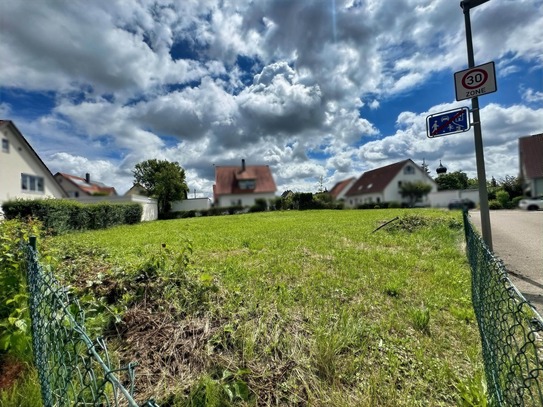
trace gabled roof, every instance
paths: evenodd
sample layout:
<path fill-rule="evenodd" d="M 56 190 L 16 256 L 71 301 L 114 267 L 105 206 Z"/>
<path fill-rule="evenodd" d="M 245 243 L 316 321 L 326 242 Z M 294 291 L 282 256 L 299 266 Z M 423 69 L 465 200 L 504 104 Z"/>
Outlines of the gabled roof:
<path fill-rule="evenodd" d="M 64 173 L 57 172 L 55 175 L 56 179 L 60 178 L 64 178 L 73 184 L 82 191 L 83 191 L 90 195 L 96 194 L 117 195 L 115 188 L 107 186 L 103 183 L 90 180 L 87 183 L 87 179 L 80 177 Z"/>
<path fill-rule="evenodd" d="M 420 168 L 410 159 L 409 159 L 363 173 L 361 177 L 357 180 L 345 195 L 346 196 L 351 196 L 374 193 L 380 193 L 387 187 L 392 180 L 402 169 L 408 162 L 418 168 Z"/>
<path fill-rule="evenodd" d="M 331 196 L 335 199 L 341 194 L 341 192 L 345 190 L 355 179 L 356 178 L 352 177 L 338 182 L 334 186 L 329 192 Z"/>
<path fill-rule="evenodd" d="M 134 183 L 132 187 L 127 191 L 126 191 L 124 195 L 126 196 L 131 195 L 140 195 L 147 196 L 147 190 L 139 183 Z"/>
<path fill-rule="evenodd" d="M 245 166 L 243 163 L 243 166 L 215 166 L 215 177 L 214 194 L 215 198 L 219 196 L 235 194 L 260 193 L 275 193 L 277 188 L 270 169 L 268 165 L 259 165 Z M 255 189 L 239 189 L 238 180 L 255 180 Z"/>
<path fill-rule="evenodd" d="M 11 120 L 0 120 L 0 129 L 4 127 L 9 127 L 13 134 L 21 140 L 24 146 L 29 150 L 30 154 L 34 157 L 41 167 L 46 177 L 49 177 L 51 182 L 52 180 L 55 186 L 56 185 L 63 196 L 67 197 L 68 195 L 61 185 L 57 182 L 52 173 L 26 139 L 23 135 Z"/>
<path fill-rule="evenodd" d="M 543 178 L 543 133 L 519 138 L 519 148 L 521 172 L 522 176 L 526 179 L 530 179 Z"/>

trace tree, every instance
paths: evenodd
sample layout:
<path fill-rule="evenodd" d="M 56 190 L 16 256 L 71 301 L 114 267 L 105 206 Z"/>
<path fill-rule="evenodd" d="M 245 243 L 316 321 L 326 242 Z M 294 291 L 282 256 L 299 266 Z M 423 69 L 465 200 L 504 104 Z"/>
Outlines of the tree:
<path fill-rule="evenodd" d="M 400 188 L 400 192 L 403 198 L 409 198 L 409 205 L 412 206 L 420 199 L 428 194 L 432 190 L 432 186 L 421 181 L 414 182 L 406 182 L 402 184 Z"/>
<path fill-rule="evenodd" d="M 137 164 L 133 172 L 135 182 L 143 186 L 147 191 L 149 196 L 157 199 L 158 208 L 159 214 L 163 214 L 168 213 L 171 208 L 171 202 L 187 198 L 188 188 L 185 179 L 185 170 L 176 162 L 171 162 L 164 160 L 151 159 Z"/>
<path fill-rule="evenodd" d="M 466 189 L 469 187 L 470 183 L 468 179 L 467 174 L 461 171 L 455 171 L 455 172 L 444 174 L 440 174 L 435 180 L 438 185 L 438 190 L 453 190 Z"/>
<path fill-rule="evenodd" d="M 500 187 L 509 194 L 511 199 L 519 196 L 523 196 L 524 191 L 523 190 L 523 183 L 521 177 L 517 176 L 517 177 L 506 175 L 505 178 L 501 179 L 499 183 Z"/>

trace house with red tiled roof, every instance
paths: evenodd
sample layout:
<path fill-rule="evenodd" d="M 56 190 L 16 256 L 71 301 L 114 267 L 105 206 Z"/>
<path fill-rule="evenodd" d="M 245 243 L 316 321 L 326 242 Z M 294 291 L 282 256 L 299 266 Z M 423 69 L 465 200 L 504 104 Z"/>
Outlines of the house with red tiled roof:
<path fill-rule="evenodd" d="M 214 201 L 214 206 L 219 207 L 244 206 L 250 206 L 254 205 L 257 199 L 263 199 L 267 201 L 274 199 L 277 188 L 272 174 L 268 165 L 246 165 L 244 158 L 239 166 L 215 166 L 215 183 L 213 187 Z"/>
<path fill-rule="evenodd" d="M 21 199 L 63 198 L 68 195 L 56 181 L 50 171 L 13 122 L 9 120 L 0 120 L 0 137 L 1 141 L 0 158 L 0 219 L 2 214 L 1 207 L 2 203 L 10 200 Z"/>
<path fill-rule="evenodd" d="M 355 176 L 347 179 L 340 181 L 334 185 L 332 189 L 329 192 L 333 199 L 338 201 L 344 199 L 345 195 L 356 180 Z"/>
<path fill-rule="evenodd" d="M 519 153 L 520 175 L 524 184 L 524 193 L 528 196 L 536 197 L 537 196 L 543 196 L 543 133 L 519 138 Z"/>
<path fill-rule="evenodd" d="M 345 194 L 344 198 L 346 207 L 356 207 L 362 204 L 390 202 L 408 203 L 408 198 L 403 198 L 400 191 L 402 184 L 409 182 L 422 182 L 431 185 L 432 189 L 431 192 L 437 191 L 437 184 L 425 171 L 410 159 L 409 159 L 366 172 L 359 178 L 354 183 Z M 425 196 L 422 203 L 429 205 L 428 197 Z"/>
<path fill-rule="evenodd" d="M 117 196 L 117 193 L 114 187 L 110 187 L 103 184 L 103 183 L 91 180 L 89 173 L 86 173 L 84 178 L 64 173 L 57 172 L 54 177 L 67 193 L 70 198 L 77 198 L 91 196 Z"/>

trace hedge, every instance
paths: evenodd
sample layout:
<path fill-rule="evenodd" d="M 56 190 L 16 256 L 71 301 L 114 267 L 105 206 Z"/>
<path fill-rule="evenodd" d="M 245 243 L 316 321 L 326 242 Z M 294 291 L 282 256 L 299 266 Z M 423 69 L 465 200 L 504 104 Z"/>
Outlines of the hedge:
<path fill-rule="evenodd" d="M 5 219 L 31 218 L 40 220 L 46 229 L 54 234 L 62 234 L 72 231 L 101 229 L 117 225 L 138 223 L 141 219 L 143 208 L 138 203 L 115 203 L 101 202 L 93 204 L 84 204 L 69 200 L 46 199 L 38 200 L 16 200 L 3 203 L 2 208 Z"/>

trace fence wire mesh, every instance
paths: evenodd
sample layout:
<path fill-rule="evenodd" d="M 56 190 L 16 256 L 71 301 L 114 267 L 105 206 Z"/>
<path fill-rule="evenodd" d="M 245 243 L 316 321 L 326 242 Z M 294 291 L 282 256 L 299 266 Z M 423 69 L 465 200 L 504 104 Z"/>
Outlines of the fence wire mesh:
<path fill-rule="evenodd" d="M 472 271 L 472 300 L 480 332 L 488 392 L 491 399 L 491 405 L 504 406 L 543 406 L 543 319 L 512 283 L 503 262 L 490 251 L 469 220 L 468 213 L 464 212 L 464 223 L 467 255 Z"/>
<path fill-rule="evenodd" d="M 93 342 L 86 333 L 84 312 L 75 298 L 71 298 L 67 290 L 60 285 L 51 272 L 40 264 L 35 245 L 35 239 L 31 239 L 30 244 L 24 246 L 26 258 L 33 348 L 34 358 L 41 387 L 42 399 L 44 407 L 85 406 L 120 406 L 139 407 L 134 398 L 134 363 L 120 369 L 111 369 L 111 363 L 104 339 L 98 338 Z M 148 407 L 159 407 L 152 399 L 141 405 Z M 116 375 L 122 376 L 123 382 Z"/>

